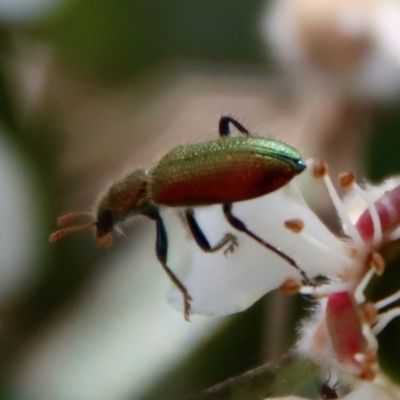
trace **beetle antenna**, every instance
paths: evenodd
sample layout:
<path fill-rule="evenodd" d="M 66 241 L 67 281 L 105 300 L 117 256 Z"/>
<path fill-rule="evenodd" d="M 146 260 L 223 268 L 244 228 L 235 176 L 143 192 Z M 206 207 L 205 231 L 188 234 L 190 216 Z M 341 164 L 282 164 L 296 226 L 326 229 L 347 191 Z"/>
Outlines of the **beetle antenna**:
<path fill-rule="evenodd" d="M 51 234 L 50 239 L 49 237 L 50 242 L 54 242 L 73 232 L 89 229 L 95 226 L 96 226 L 96 221 L 92 221 L 88 223 L 87 224 L 74 226 L 59 230 Z"/>
<path fill-rule="evenodd" d="M 93 217 L 91 213 L 82 211 L 84 212 L 79 212 L 69 213 L 62 216 L 58 218 L 57 222 L 58 226 L 63 226 L 69 223 L 77 217 L 86 216 L 88 216 Z"/>

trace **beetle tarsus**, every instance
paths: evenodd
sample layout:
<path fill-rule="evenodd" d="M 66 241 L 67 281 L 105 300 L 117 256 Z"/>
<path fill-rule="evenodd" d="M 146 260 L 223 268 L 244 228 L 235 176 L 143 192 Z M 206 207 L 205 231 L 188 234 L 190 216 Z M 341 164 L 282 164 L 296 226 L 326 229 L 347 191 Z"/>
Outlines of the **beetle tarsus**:
<path fill-rule="evenodd" d="M 223 240 L 226 240 L 226 243 L 230 242 L 229 243 L 229 244 L 225 250 L 224 249 L 224 254 L 226 257 L 228 253 L 233 253 L 235 249 L 239 244 L 236 236 L 230 233 L 228 233 L 224 236 Z"/>
<path fill-rule="evenodd" d="M 231 233 L 226 233 L 224 236 L 216 245 L 212 246 L 209 242 L 203 231 L 199 225 L 195 217 L 195 212 L 192 208 L 185 210 L 185 215 L 188 225 L 193 237 L 198 245 L 203 251 L 208 252 L 215 252 L 219 250 L 228 244 L 228 248 L 224 250 L 225 256 L 227 252 L 234 252 L 234 247 L 238 245 L 236 236 Z"/>
<path fill-rule="evenodd" d="M 182 291 L 184 303 L 184 319 L 188 322 L 190 322 L 190 318 L 189 320 L 190 314 L 190 310 L 191 308 L 190 301 L 192 301 L 192 298 L 188 293 L 186 289 L 185 290 L 183 293 Z"/>

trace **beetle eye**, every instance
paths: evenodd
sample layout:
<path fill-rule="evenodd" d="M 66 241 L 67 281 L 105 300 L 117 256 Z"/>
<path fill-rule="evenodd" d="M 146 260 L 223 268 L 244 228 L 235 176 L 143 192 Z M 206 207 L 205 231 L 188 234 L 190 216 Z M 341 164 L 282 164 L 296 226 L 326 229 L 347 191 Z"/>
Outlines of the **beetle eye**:
<path fill-rule="evenodd" d="M 114 220 L 112 212 L 108 209 L 100 209 L 97 215 L 97 219 L 96 223 L 97 229 L 97 235 L 98 237 L 103 236 L 111 232 L 112 232 L 114 224 Z"/>
<path fill-rule="evenodd" d="M 101 247 L 106 248 L 110 246 L 112 242 L 112 234 L 114 223 L 114 218 L 112 212 L 108 209 L 99 209 L 97 216 L 96 224 L 97 230 L 97 246 Z"/>

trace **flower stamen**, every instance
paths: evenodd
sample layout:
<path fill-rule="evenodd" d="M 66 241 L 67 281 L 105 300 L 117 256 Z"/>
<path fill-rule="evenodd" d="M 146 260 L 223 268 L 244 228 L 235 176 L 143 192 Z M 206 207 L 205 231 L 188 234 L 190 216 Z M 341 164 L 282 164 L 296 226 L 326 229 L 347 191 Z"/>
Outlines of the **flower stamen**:
<path fill-rule="evenodd" d="M 329 174 L 329 168 L 327 163 L 323 161 L 321 161 L 319 162 L 314 164 L 313 169 L 313 176 L 315 179 L 319 179 L 323 178 L 327 175 Z"/>
<path fill-rule="evenodd" d="M 395 318 L 399 317 L 400 315 L 400 307 L 397 307 L 385 312 L 378 315 L 377 316 L 375 320 L 376 321 L 375 325 L 371 328 L 372 332 L 374 335 L 378 335 L 387 325 L 390 322 Z"/>
<path fill-rule="evenodd" d="M 372 331 L 370 325 L 365 323 L 363 323 L 362 326 L 362 334 L 364 338 L 367 342 L 367 348 L 371 350 L 377 350 L 378 348 L 378 342 L 376 337 Z"/>
<path fill-rule="evenodd" d="M 299 291 L 300 294 L 305 295 L 310 295 L 317 299 L 318 298 L 328 297 L 330 292 L 329 287 L 328 285 L 315 286 L 303 285 L 302 285 Z"/>
<path fill-rule="evenodd" d="M 376 349 L 371 349 L 364 353 L 356 354 L 355 358 L 361 365 L 362 372 L 359 376 L 360 380 L 371 381 L 375 379 L 377 371 L 377 353 Z M 376 344 L 377 345 L 376 337 L 374 337 Z"/>
<path fill-rule="evenodd" d="M 371 302 L 365 302 L 359 306 L 360 311 L 362 315 L 363 323 L 367 324 L 368 325 L 372 325 L 374 322 L 377 315 L 378 310 L 375 304 Z"/>
<path fill-rule="evenodd" d="M 368 271 L 363 277 L 360 282 L 357 286 L 354 293 L 354 297 L 357 303 L 360 304 L 364 303 L 366 300 L 364 293 L 365 290 L 370 281 L 376 272 L 375 273 L 375 268 L 371 267 Z"/>
<path fill-rule="evenodd" d="M 284 222 L 284 226 L 295 234 L 299 234 L 302 238 L 308 242 L 314 247 L 319 249 L 327 253 L 331 256 L 337 257 L 339 259 L 338 262 L 348 262 L 349 260 L 354 258 L 354 252 L 349 250 L 349 254 L 339 253 L 334 249 L 322 241 L 316 238 L 305 231 L 305 225 L 303 220 L 299 219 L 291 219 L 293 220 L 288 220 Z M 355 250 L 352 246 L 350 249 Z"/>
<path fill-rule="evenodd" d="M 350 172 L 347 172 L 339 174 L 339 178 L 340 186 L 345 189 L 348 190 L 352 189 L 354 184 L 355 184 L 355 174 Z"/>
<path fill-rule="evenodd" d="M 379 310 L 391 304 L 400 299 L 400 290 L 398 290 L 398 291 L 386 298 L 379 301 L 375 303 L 375 307 Z"/>
<path fill-rule="evenodd" d="M 335 188 L 329 175 L 329 170 L 327 164 L 324 162 L 320 162 L 314 166 L 313 174 L 315 179 L 323 178 L 325 184 L 334 206 L 341 219 L 346 227 L 347 227 L 349 236 L 352 238 L 356 248 L 360 250 L 364 247 L 364 243 L 360 234 L 353 223 L 352 223 L 348 214 Z"/>
<path fill-rule="evenodd" d="M 385 267 L 385 261 L 381 254 L 377 252 L 372 252 L 369 258 L 369 264 L 374 268 L 376 275 L 380 276 L 384 273 Z"/>

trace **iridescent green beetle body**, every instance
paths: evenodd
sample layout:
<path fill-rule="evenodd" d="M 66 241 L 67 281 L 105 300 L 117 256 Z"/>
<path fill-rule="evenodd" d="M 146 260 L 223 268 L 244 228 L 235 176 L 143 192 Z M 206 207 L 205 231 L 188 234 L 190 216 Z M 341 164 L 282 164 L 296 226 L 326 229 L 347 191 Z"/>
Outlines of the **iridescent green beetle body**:
<path fill-rule="evenodd" d="M 306 165 L 297 150 L 283 142 L 266 138 L 249 136 L 249 132 L 235 119 L 225 116 L 220 119 L 219 128 L 221 139 L 205 143 L 177 147 L 165 155 L 153 169 L 138 169 L 111 185 L 98 202 L 96 217 L 87 224 L 74 226 L 57 231 L 51 235 L 50 240 L 55 241 L 74 231 L 95 227 L 98 246 L 106 247 L 111 244 L 113 231 L 116 225 L 134 215 L 144 215 L 155 221 L 157 230 L 156 247 L 156 254 L 162 266 L 183 295 L 185 319 L 189 317 L 191 296 L 167 264 L 168 246 L 167 232 L 159 210 L 159 206 L 183 207 L 188 226 L 197 244 L 206 252 L 215 252 L 225 246 L 225 253 L 232 252 L 237 244 L 236 236 L 227 232 L 215 246 L 211 245 L 196 220 L 194 207 L 221 204 L 227 221 L 236 229 L 246 234 L 284 259 L 298 271 L 306 282 L 310 283 L 306 274 L 292 258 L 248 229 L 245 224 L 232 213 L 232 203 L 259 197 L 280 188 L 305 169 Z M 59 224 L 64 225 L 76 217 L 86 213 L 72 213 L 59 218 Z M 230 124 L 234 125 L 245 137 L 230 137 Z"/>
<path fill-rule="evenodd" d="M 195 206 L 230 203 L 252 199 L 269 193 L 283 186 L 305 168 L 298 151 L 285 143 L 261 137 L 231 137 L 220 140 L 200 144 L 177 147 L 162 158 L 151 174 L 151 198 L 158 204 L 169 206 Z"/>

